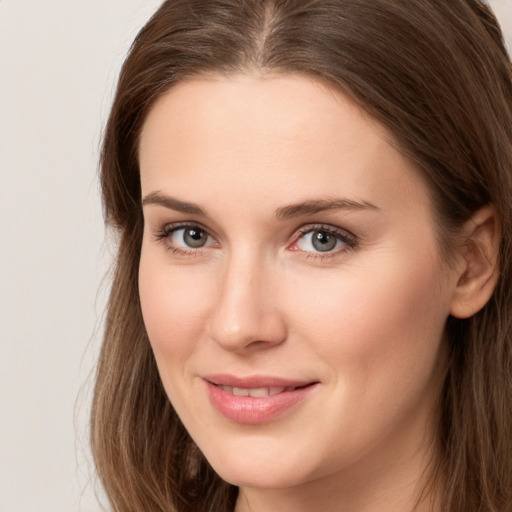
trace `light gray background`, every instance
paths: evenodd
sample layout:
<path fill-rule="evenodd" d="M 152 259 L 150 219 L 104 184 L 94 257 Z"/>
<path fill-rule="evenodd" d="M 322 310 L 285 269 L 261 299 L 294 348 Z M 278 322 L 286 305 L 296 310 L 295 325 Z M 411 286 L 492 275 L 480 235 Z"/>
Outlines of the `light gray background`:
<path fill-rule="evenodd" d="M 87 446 L 87 420 L 91 384 L 90 375 L 101 336 L 101 322 L 108 282 L 100 286 L 111 257 L 112 249 L 104 237 L 96 175 L 99 142 L 120 64 L 136 32 L 159 4 L 159 0 L 0 0 L 0 398 L 0 512 L 96 512 L 100 510 L 94 495 L 94 477 Z M 512 37 L 512 0 L 492 0 L 491 4 L 500 18 L 510 41 Z"/>

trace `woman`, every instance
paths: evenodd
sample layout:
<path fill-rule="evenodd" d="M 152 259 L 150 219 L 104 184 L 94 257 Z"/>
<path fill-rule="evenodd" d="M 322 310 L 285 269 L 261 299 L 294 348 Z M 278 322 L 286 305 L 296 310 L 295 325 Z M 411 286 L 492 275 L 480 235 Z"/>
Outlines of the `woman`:
<path fill-rule="evenodd" d="M 165 2 L 138 35 L 123 68 L 104 140 L 101 177 L 107 222 L 119 232 L 119 248 L 92 410 L 92 445 L 98 471 L 114 511 L 264 511 L 507 511 L 512 505 L 511 299 L 512 181 L 512 74 L 499 27 L 488 7 L 475 0 L 213 0 L 174 0 Z"/>

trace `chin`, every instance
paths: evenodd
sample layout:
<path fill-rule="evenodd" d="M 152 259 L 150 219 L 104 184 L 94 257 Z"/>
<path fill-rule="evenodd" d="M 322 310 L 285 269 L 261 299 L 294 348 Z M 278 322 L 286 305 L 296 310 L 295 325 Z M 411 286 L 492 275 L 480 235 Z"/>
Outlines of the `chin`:
<path fill-rule="evenodd" d="M 253 442 L 252 449 L 248 449 L 249 440 L 245 448 L 233 446 L 214 451 L 210 449 L 203 452 L 211 466 L 222 479 L 235 486 L 244 487 L 275 489 L 293 487 L 317 476 L 313 462 L 308 464 L 298 450 L 288 447 L 278 446 L 275 441 L 269 440 L 265 443 Z M 265 449 L 262 444 L 267 445 Z"/>
<path fill-rule="evenodd" d="M 267 464 L 264 468 L 257 465 L 254 467 L 251 461 L 244 461 L 240 463 L 228 464 L 223 464 L 213 468 L 222 479 L 231 484 L 239 487 L 269 489 L 280 489 L 293 487 L 302 483 L 308 478 L 305 475 L 298 472 L 296 468 L 283 467 L 281 464 L 276 467 L 275 463 L 271 466 Z"/>

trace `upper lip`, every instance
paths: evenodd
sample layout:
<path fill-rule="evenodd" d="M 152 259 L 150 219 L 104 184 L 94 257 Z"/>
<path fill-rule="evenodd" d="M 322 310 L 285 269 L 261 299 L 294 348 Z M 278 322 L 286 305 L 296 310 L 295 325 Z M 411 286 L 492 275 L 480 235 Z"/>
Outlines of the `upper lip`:
<path fill-rule="evenodd" d="M 203 376 L 203 379 L 215 385 L 222 386 L 229 386 L 244 389 L 251 389 L 269 387 L 301 387 L 319 382 L 315 380 L 289 379 L 280 377 L 272 376 L 257 375 L 242 377 L 226 374 L 214 374 Z"/>

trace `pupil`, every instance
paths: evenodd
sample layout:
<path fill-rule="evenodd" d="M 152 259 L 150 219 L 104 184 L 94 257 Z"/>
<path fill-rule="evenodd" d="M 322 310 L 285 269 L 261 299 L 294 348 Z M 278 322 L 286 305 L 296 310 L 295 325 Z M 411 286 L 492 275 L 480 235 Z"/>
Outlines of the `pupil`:
<path fill-rule="evenodd" d="M 206 236 L 203 230 L 193 228 L 185 230 L 184 237 L 184 242 L 189 246 L 195 248 L 201 247 L 205 245 L 206 241 Z"/>
<path fill-rule="evenodd" d="M 335 246 L 337 241 L 335 237 L 325 232 L 321 231 L 313 232 L 312 243 L 315 249 L 322 252 L 326 252 L 332 250 Z"/>

